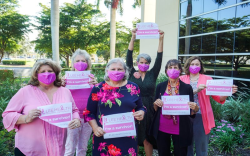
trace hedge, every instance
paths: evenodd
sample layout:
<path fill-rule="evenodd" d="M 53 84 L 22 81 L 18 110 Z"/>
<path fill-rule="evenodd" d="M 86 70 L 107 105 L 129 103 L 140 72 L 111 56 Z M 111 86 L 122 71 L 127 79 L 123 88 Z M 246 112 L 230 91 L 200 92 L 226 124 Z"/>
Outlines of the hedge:
<path fill-rule="evenodd" d="M 1 69 L 0 70 L 0 81 L 4 81 L 8 79 L 13 80 L 14 80 L 14 71 L 13 70 Z"/>
<path fill-rule="evenodd" d="M 26 65 L 26 61 L 16 60 L 4 60 L 2 61 L 4 65 Z"/>

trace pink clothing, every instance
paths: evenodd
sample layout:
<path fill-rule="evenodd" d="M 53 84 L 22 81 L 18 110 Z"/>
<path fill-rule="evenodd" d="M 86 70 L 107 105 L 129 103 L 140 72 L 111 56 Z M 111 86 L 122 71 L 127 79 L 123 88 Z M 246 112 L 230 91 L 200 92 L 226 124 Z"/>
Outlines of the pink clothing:
<path fill-rule="evenodd" d="M 200 108 L 202 116 L 203 125 L 205 130 L 205 134 L 209 134 L 212 128 L 215 127 L 215 123 L 214 119 L 213 112 L 210 101 L 210 96 L 206 95 L 206 88 L 198 93 L 198 100 L 201 107 Z M 197 89 L 200 84 L 204 84 L 206 85 L 207 80 L 211 80 L 213 79 L 209 76 L 203 74 L 199 74 L 199 78 L 197 86 Z M 188 84 L 190 84 L 190 76 L 188 75 L 182 75 L 184 76 L 180 76 L 180 80 Z M 225 99 L 224 101 L 220 101 L 220 96 L 212 96 L 213 99 L 217 102 L 223 104 L 225 103 Z"/>
<path fill-rule="evenodd" d="M 78 89 L 70 90 L 72 95 L 77 107 L 79 110 L 80 119 L 81 118 L 83 118 L 83 112 L 87 105 L 88 99 L 92 90 L 92 86 L 91 88 L 82 89 Z"/>
<path fill-rule="evenodd" d="M 24 155 L 37 156 L 60 156 L 64 155 L 65 144 L 66 138 L 66 129 L 60 128 L 50 124 L 38 118 L 27 124 L 16 125 L 18 118 L 22 115 L 27 115 L 30 110 L 35 109 L 39 106 L 50 105 L 51 103 L 47 95 L 37 87 L 29 85 L 21 89 L 13 96 L 3 114 L 3 123 L 6 129 L 10 131 L 14 129 L 16 130 L 15 141 L 15 145 Z M 60 103 L 72 102 L 73 114 L 73 118 L 79 118 L 78 110 L 73 99 L 72 95 L 68 89 L 60 86 L 53 96 L 53 104 Z"/>
<path fill-rule="evenodd" d="M 67 129 L 67 138 L 65 146 L 65 152 L 64 156 L 74 156 L 75 152 L 76 154 L 76 156 L 86 156 L 86 155 L 88 144 L 89 139 L 92 132 L 92 129 L 88 122 L 84 123 L 84 119 L 81 119 L 81 127 L 74 129 Z"/>
<path fill-rule="evenodd" d="M 160 116 L 159 131 L 166 133 L 171 134 L 179 135 L 179 115 L 176 115 L 177 120 L 177 124 L 176 125 L 173 123 L 173 119 L 172 118 L 170 119 L 166 118 L 166 116 L 164 115 L 162 115 L 162 111 L 161 110 Z M 165 93 L 164 92 L 164 96 L 166 96 L 169 94 Z"/>

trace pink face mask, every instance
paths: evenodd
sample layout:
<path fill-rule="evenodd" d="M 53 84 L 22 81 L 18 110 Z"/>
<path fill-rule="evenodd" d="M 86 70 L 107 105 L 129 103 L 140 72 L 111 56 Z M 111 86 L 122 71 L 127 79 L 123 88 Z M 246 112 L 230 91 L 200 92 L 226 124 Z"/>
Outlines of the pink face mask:
<path fill-rule="evenodd" d="M 47 85 L 51 84 L 52 83 L 56 80 L 56 76 L 55 73 L 52 73 L 47 72 L 43 73 L 39 73 L 38 76 L 38 80 L 43 83 Z"/>
<path fill-rule="evenodd" d="M 191 66 L 190 65 L 189 70 L 192 74 L 196 74 L 200 71 L 201 67 L 199 66 L 193 65 L 195 66 Z"/>
<path fill-rule="evenodd" d="M 168 74 L 169 78 L 174 79 L 178 78 L 180 74 L 180 70 L 172 69 L 168 69 L 167 72 L 167 76 Z"/>
<path fill-rule="evenodd" d="M 88 65 L 87 63 L 83 62 L 78 62 L 74 63 L 74 68 L 78 70 L 79 71 L 83 71 L 87 69 Z"/>
<path fill-rule="evenodd" d="M 123 79 L 124 78 L 125 72 L 119 71 L 108 71 L 108 75 L 111 80 L 115 81 L 119 81 Z"/>
<path fill-rule="evenodd" d="M 147 64 L 138 64 L 138 67 L 140 71 L 144 71 L 143 72 L 148 70 L 149 69 L 149 65 Z"/>

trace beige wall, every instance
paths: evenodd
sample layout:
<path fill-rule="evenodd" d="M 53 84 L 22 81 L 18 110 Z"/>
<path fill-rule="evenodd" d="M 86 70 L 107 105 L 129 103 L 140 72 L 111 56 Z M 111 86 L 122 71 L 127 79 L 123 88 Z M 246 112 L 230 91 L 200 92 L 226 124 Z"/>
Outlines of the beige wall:
<path fill-rule="evenodd" d="M 179 12 L 179 0 L 142 0 L 141 12 L 141 16 L 142 22 L 154 22 L 158 24 L 159 28 L 165 32 L 164 44 L 163 59 L 162 65 L 161 72 L 164 72 L 164 68 L 166 64 L 169 59 L 177 59 L 178 53 L 178 32 L 179 26 L 178 22 Z M 149 54 L 152 58 L 151 68 L 154 63 L 155 57 L 156 59 L 158 44 L 158 40 L 156 39 L 145 39 L 140 41 L 140 53 L 145 53 Z"/>

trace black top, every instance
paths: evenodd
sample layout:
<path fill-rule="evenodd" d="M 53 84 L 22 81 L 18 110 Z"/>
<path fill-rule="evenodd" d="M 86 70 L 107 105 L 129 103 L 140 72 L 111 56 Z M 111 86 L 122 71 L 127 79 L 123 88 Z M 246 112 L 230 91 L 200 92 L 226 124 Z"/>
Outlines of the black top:
<path fill-rule="evenodd" d="M 195 117 L 195 113 L 194 115 L 180 115 L 179 118 L 179 132 L 180 140 L 179 140 L 182 147 L 188 146 L 191 145 L 192 141 L 193 133 L 193 122 L 191 118 L 193 118 Z M 153 121 L 150 127 L 149 134 L 149 135 L 154 136 L 155 139 L 157 139 L 158 132 L 159 128 L 160 114 L 160 108 L 158 108 L 158 109 L 154 114 Z M 191 86 L 192 85 L 186 84 L 180 80 L 179 95 L 189 95 L 190 101 L 192 102 L 194 101 L 193 90 Z M 168 81 L 166 81 L 157 85 L 155 97 L 155 101 L 157 99 L 161 99 L 161 95 L 164 95 L 165 92 L 167 87 Z"/>
<path fill-rule="evenodd" d="M 162 58 L 162 51 L 161 53 L 157 52 L 157 56 L 153 66 L 152 69 L 151 69 L 147 71 L 143 81 L 142 82 L 141 76 L 139 79 L 135 78 L 133 74 L 136 72 L 137 72 L 134 67 L 133 64 L 133 60 L 132 55 L 133 51 L 129 50 L 128 50 L 126 59 L 126 63 L 127 65 L 130 70 L 129 76 L 128 80 L 133 82 L 137 84 L 139 87 L 141 91 L 141 96 L 143 97 L 154 96 L 154 93 L 156 85 L 156 81 L 159 74 L 161 68 Z"/>

